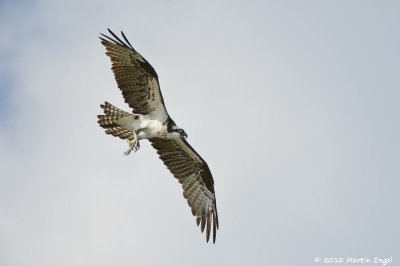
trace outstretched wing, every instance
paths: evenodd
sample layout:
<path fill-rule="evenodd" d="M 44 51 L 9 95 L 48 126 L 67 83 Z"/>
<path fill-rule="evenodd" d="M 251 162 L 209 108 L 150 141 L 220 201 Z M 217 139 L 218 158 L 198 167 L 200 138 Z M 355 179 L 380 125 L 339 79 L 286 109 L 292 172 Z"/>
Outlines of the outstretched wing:
<path fill-rule="evenodd" d="M 111 38 L 103 34 L 100 38 L 107 51 L 106 54 L 111 58 L 112 64 L 112 69 L 116 79 L 118 86 L 121 90 L 126 103 L 132 108 L 134 113 L 141 114 L 149 114 L 154 117 L 164 121 L 168 116 L 160 89 L 157 73 L 147 60 L 142 57 L 132 46 L 122 32 L 121 33 L 125 42 L 108 29 L 109 33 L 115 38 Z"/>
<path fill-rule="evenodd" d="M 197 225 L 201 225 L 201 232 L 206 228 L 206 240 L 209 241 L 211 226 L 213 231 L 213 241 L 215 244 L 216 234 L 218 227 L 218 217 L 216 204 L 216 200 L 212 175 L 207 164 L 193 148 L 183 139 L 169 139 L 153 138 L 149 140 L 158 153 L 160 158 L 178 181 L 182 184 L 184 197 L 186 198 L 194 216 L 196 216 Z"/>

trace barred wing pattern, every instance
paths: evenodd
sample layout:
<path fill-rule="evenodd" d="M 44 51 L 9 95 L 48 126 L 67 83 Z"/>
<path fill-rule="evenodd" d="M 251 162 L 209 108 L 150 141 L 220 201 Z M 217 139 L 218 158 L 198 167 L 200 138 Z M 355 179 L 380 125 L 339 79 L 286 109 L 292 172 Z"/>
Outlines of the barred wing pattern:
<path fill-rule="evenodd" d="M 110 58 L 112 62 L 112 69 L 119 88 L 121 90 L 126 103 L 132 108 L 134 113 L 139 114 L 148 114 L 164 122 L 168 116 L 160 89 L 157 73 L 147 60 L 140 55 L 131 45 L 123 33 L 121 32 L 122 36 L 125 41 L 123 41 L 110 30 L 108 29 L 114 39 L 102 34 L 101 41 L 107 51 L 106 53 Z"/>
<path fill-rule="evenodd" d="M 202 233 L 206 227 L 206 240 L 209 241 L 211 230 L 213 231 L 213 241 L 215 244 L 216 236 L 216 231 L 218 228 L 218 217 L 216 204 L 216 200 L 212 175 L 206 163 L 194 149 L 183 139 L 168 139 L 154 138 L 149 140 L 159 155 L 161 159 L 173 175 L 182 184 L 184 197 L 186 198 L 194 216 L 196 216 L 197 225 L 200 225 Z"/>

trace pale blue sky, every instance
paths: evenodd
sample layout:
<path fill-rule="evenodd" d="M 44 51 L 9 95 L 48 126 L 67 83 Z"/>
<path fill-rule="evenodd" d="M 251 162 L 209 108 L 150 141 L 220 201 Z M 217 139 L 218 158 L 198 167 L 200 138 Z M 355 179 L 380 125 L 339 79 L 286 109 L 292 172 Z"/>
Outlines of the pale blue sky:
<path fill-rule="evenodd" d="M 400 140 L 400 79 L 398 74 L 400 58 L 400 3 L 395 1 L 202 1 L 197 3 L 188 1 L 42 1 L 6 2 L 0 3 L 0 111 L 2 118 L 0 125 L 0 265 L 14 266 L 167 265 L 227 265 L 316 265 L 314 257 L 392 257 L 399 260 L 400 218 L 399 212 Z M 139 152 L 125 158 L 126 142 L 106 135 L 96 122 L 100 104 L 106 100 L 128 111 L 110 69 L 110 63 L 98 38 L 108 27 L 117 32 L 124 30 L 132 45 L 151 63 L 158 73 L 167 109 L 177 124 L 189 134 L 188 140 L 206 160 L 214 176 L 220 222 L 216 245 L 206 244 L 182 195 L 181 187 L 157 157 L 155 151 L 144 140 Z"/>

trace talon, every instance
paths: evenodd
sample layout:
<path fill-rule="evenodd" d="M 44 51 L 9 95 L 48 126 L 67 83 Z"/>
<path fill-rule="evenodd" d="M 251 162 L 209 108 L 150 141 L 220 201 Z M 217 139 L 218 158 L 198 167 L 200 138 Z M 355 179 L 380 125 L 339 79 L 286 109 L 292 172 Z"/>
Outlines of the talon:
<path fill-rule="evenodd" d="M 135 148 L 135 152 L 140 149 L 140 144 L 138 139 L 136 142 Z"/>
<path fill-rule="evenodd" d="M 124 155 L 128 156 L 131 152 L 133 149 L 136 153 L 137 150 L 139 150 L 140 146 L 138 138 L 136 132 L 133 132 L 134 138 L 132 140 L 128 139 L 127 141 L 129 146 L 128 150 L 125 153 L 124 151 Z"/>

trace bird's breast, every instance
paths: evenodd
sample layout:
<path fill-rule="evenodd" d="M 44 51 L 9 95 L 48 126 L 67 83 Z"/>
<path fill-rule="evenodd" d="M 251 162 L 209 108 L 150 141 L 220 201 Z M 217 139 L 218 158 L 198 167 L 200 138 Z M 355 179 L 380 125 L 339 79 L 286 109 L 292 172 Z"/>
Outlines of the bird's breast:
<path fill-rule="evenodd" d="M 148 119 L 150 120 L 143 120 L 140 126 L 140 131 L 139 138 L 142 139 L 157 138 L 155 137 L 163 138 L 167 134 L 167 130 L 166 126 L 161 123 L 160 121 L 156 120 L 152 120 Z"/>

